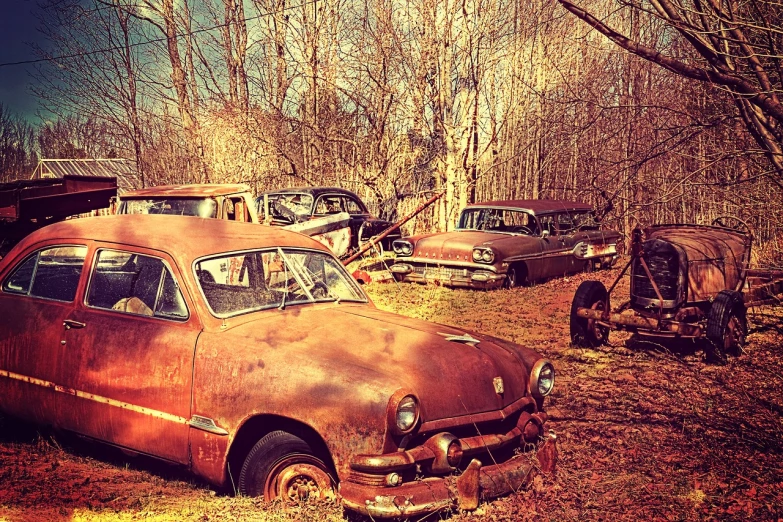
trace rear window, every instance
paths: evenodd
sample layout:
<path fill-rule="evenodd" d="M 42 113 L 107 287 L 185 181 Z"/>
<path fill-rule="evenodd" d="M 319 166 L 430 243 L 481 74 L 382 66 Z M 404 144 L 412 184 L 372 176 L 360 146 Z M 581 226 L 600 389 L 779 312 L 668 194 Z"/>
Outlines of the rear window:
<path fill-rule="evenodd" d="M 87 246 L 68 246 L 51 247 L 40 250 L 28 257 L 19 264 L 4 282 L 2 287 L 4 292 L 60 301 L 69 302 L 74 300 L 87 251 Z"/>

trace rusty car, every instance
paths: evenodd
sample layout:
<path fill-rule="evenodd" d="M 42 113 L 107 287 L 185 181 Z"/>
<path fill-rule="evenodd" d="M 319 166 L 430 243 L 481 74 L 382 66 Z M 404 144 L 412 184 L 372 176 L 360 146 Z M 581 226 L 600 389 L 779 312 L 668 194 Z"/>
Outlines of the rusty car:
<path fill-rule="evenodd" d="M 210 483 L 246 495 L 293 502 L 338 496 L 346 507 L 377 518 L 410 516 L 453 507 L 475 509 L 480 499 L 492 498 L 526 486 L 537 471 L 553 471 L 557 456 L 555 436 L 546 427 L 545 399 L 554 387 L 555 371 L 551 362 L 529 348 L 478 333 L 379 311 L 328 248 L 311 238 L 278 228 L 224 220 L 152 215 L 119 215 L 64 221 L 27 235 L 0 264 L 0 412 L 184 466 Z"/>
<path fill-rule="evenodd" d="M 329 226 L 329 246 L 342 258 L 393 225 L 394 223 L 374 217 L 360 197 L 350 190 L 334 187 L 297 187 L 274 190 L 260 194 L 256 201 L 258 214 L 261 220 L 276 225 L 285 226 L 298 231 L 300 227 L 309 227 L 308 222 L 338 214 L 347 214 L 345 225 L 339 230 Z M 389 250 L 393 241 L 402 235 L 396 230 L 378 244 L 379 248 Z"/>
<path fill-rule="evenodd" d="M 509 200 L 487 202 L 468 205 L 461 213 L 455 231 L 413 236 L 397 240 L 393 244 L 396 258 L 391 270 L 398 281 L 425 283 L 429 281 L 448 286 L 487 289 L 501 287 L 513 287 L 544 279 L 610 265 L 616 258 L 621 237 L 619 233 L 601 227 L 591 206 L 583 203 L 559 200 Z"/>
<path fill-rule="evenodd" d="M 246 184 L 207 184 L 167 185 L 146 188 L 124 193 L 117 204 L 115 214 L 154 214 L 177 215 L 222 219 L 233 221 L 260 223 L 256 208 L 255 200 Z M 317 216 L 306 222 L 294 222 L 283 225 L 284 228 L 310 236 L 327 246 L 338 256 L 346 256 L 350 243 L 350 215 L 344 212 L 336 214 Z M 276 224 L 267 219 L 261 223 L 267 225 Z M 346 241 L 339 241 L 341 236 L 345 236 Z"/>
<path fill-rule="evenodd" d="M 705 339 L 704 348 L 708 360 L 721 363 L 728 354 L 738 355 L 743 347 L 747 330 L 746 307 L 780 301 L 774 295 L 783 291 L 783 271 L 749 269 L 752 236 L 746 224 L 733 217 L 719 217 L 710 225 L 680 224 L 655 225 L 643 230 L 638 228 L 633 231 L 631 257 L 608 290 L 600 281 L 589 280 L 581 283 L 573 298 L 570 319 L 570 338 L 576 346 L 595 347 L 607 343 L 610 329 L 625 330 L 643 335 L 661 338 Z M 611 309 L 611 294 L 630 268 L 630 299 Z"/>

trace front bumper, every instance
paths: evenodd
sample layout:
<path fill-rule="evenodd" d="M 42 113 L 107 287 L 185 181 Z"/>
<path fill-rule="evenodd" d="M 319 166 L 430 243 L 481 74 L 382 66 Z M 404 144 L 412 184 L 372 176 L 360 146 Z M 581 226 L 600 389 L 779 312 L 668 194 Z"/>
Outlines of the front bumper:
<path fill-rule="evenodd" d="M 527 454 L 518 455 L 500 464 L 484 466 L 478 459 L 473 459 L 460 476 L 431 477 L 406 483 L 395 487 L 364 484 L 347 480 L 340 483 L 340 494 L 345 507 L 376 518 L 410 517 L 456 507 L 465 510 L 477 509 L 480 499 L 489 500 L 527 487 L 538 472 L 551 473 L 555 471 L 557 457 L 556 436 L 551 432 L 543 439 L 534 458 Z"/>
<path fill-rule="evenodd" d="M 403 262 L 396 262 L 390 269 L 398 281 L 424 284 L 429 282 L 451 287 L 457 287 L 479 289 L 489 289 L 501 287 L 506 279 L 506 274 L 492 271 L 482 267 L 475 268 L 455 267 L 444 265 L 430 265 L 424 266 Z"/>

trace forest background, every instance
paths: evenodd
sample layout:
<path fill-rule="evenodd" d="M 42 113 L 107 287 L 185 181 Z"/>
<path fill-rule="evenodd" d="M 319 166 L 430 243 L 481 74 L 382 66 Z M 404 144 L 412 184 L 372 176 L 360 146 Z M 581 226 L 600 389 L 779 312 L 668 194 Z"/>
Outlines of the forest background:
<path fill-rule="evenodd" d="M 43 0 L 39 7 L 42 36 L 33 86 L 45 115 L 37 125 L 0 104 L 0 181 L 29 177 L 39 158 L 128 158 L 137 164 L 139 187 L 170 183 L 244 182 L 257 191 L 300 185 L 337 185 L 356 191 L 380 217 L 394 219 L 409 212 L 437 191 L 446 195 L 407 227 L 407 233 L 452 228 L 459 211 L 467 203 L 495 199 L 542 198 L 582 200 L 593 204 L 606 223 L 628 234 L 635 227 L 664 222 L 709 223 L 719 215 L 735 215 L 748 222 L 757 238 L 757 260 L 763 264 L 781 263 L 783 245 L 783 10 L 770 0 L 552 0 Z"/>

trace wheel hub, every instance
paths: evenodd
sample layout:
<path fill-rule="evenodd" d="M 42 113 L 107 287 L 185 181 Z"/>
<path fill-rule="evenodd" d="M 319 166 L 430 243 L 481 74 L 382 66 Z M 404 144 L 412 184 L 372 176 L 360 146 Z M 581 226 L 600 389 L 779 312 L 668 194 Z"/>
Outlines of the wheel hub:
<path fill-rule="evenodd" d="M 289 460 L 280 463 L 270 475 L 270 479 L 267 488 L 272 490 L 265 497 L 270 498 L 281 498 L 288 502 L 296 503 L 327 498 L 332 491 L 332 481 L 327 473 L 314 463 L 304 462 L 293 462 Z"/>
<path fill-rule="evenodd" d="M 596 340 L 603 343 L 604 337 L 604 331 L 602 326 L 598 324 L 596 320 L 592 319 L 587 319 L 587 326 L 588 330 L 592 332 Z M 593 304 L 591 308 L 603 312 L 605 307 L 603 301 L 598 301 Z"/>

